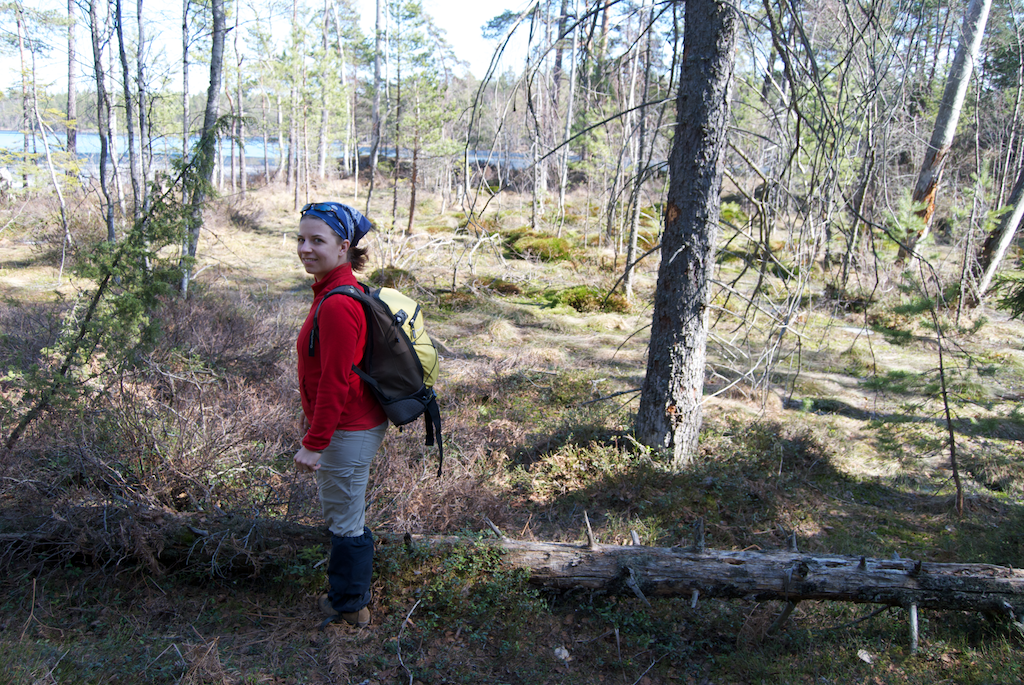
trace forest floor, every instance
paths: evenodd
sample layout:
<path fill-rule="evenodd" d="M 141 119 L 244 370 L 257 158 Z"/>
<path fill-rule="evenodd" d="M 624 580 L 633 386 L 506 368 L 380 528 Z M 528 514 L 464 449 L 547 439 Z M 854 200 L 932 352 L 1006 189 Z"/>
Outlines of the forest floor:
<path fill-rule="evenodd" d="M 290 466 L 299 439 L 294 381 L 294 336 L 309 306 L 309 281 L 294 257 L 296 215 L 284 190 L 263 189 L 244 202 L 217 201 L 200 244 L 200 276 L 189 302 L 164 301 L 161 338 L 146 356 L 114 376 L 96 372 L 88 397 L 39 419 L 0 468 L 0 533 L 5 541 L 60 528 L 62 539 L 0 552 L 0 683 L 781 683 L 1018 683 L 1024 681 L 1024 648 L 1005 627 L 970 612 L 923 612 L 920 650 L 911 652 L 906 612 L 834 602 L 802 602 L 780 632 L 766 635 L 782 603 L 682 598 L 640 599 L 585 591 L 543 593 L 478 541 L 488 532 L 485 517 L 514 539 L 584 541 L 584 512 L 602 543 L 627 545 L 633 530 L 647 546 L 688 545 L 697 519 L 705 520 L 709 548 L 779 550 L 795 531 L 800 551 L 1021 566 L 1024 561 L 1024 325 L 987 306 L 950 324 L 944 359 L 966 507 L 957 515 L 939 377 L 938 348 L 926 314 L 889 273 L 865 300 L 825 298 L 827 274 L 816 270 L 770 372 L 746 373 L 765 341 L 719 321 L 712 336 L 701 452 L 681 473 L 630 436 L 642 378 L 657 261 L 640 264 L 632 307 L 605 297 L 624 261 L 596 238 L 603 228 L 582 199 L 574 197 L 562 237 L 526 233 L 527 200 L 503 194 L 476 227 L 424 199 L 411 236 L 376 242 L 368 276 L 387 263 L 387 277 L 426 307 L 429 331 L 444 351 L 438 389 L 445 421 L 443 477 L 418 423 L 390 432 L 372 473 L 368 523 L 379 537 L 371 627 L 321 626 L 313 602 L 323 587 L 327 545 L 300 539 L 284 551 L 261 553 L 242 533 L 221 544 L 253 552 L 219 556 L 201 530 L 205 524 L 230 519 L 249 527 L 302 524 L 315 535 L 321 526 L 314 482 Z M 2 209 L 10 221 L 0 235 L 0 348 L 5 438 L 20 410 L 16 374 L 44 361 L 69 305 L 89 282 L 60 271 L 60 253 L 36 228 L 48 219 L 21 206 Z M 469 543 L 439 555 L 394 544 L 405 533 L 460 535 Z M 161 523 L 186 516 L 195 534 L 161 538 Z M 328 190 L 350 198 L 351 186 L 338 184 Z M 721 258 L 723 272 L 740 267 Z"/>

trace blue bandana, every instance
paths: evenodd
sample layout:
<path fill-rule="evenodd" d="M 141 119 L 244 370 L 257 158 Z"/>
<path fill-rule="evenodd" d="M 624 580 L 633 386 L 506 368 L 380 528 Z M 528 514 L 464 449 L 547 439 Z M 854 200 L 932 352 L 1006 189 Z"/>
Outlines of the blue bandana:
<path fill-rule="evenodd" d="M 349 206 L 334 202 L 309 203 L 300 212 L 301 217 L 312 216 L 326 223 L 341 239 L 350 241 L 350 247 L 355 247 L 361 238 L 372 229 L 372 224 L 360 212 Z"/>

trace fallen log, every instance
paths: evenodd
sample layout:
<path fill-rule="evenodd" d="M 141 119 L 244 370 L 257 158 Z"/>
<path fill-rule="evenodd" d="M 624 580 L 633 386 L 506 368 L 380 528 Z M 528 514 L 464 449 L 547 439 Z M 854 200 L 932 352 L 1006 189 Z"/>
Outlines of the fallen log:
<path fill-rule="evenodd" d="M 502 548 L 507 564 L 530 569 L 530 583 L 558 590 L 588 589 L 616 594 L 632 593 L 649 605 L 648 596 L 672 597 L 689 596 L 695 609 L 700 598 L 742 599 L 759 602 L 774 600 L 785 602 L 781 612 L 766 634 L 771 634 L 785 624 L 798 601 L 819 600 L 874 604 L 908 609 L 912 653 L 918 650 L 918 608 L 979 612 L 1007 626 L 1019 638 L 1024 639 L 1024 570 L 987 564 L 939 563 L 905 559 L 883 559 L 800 553 L 796 551 L 729 551 L 704 549 L 702 534 L 691 548 L 667 548 L 647 547 L 636 544 L 626 546 L 597 544 L 588 525 L 588 544 L 512 541 L 491 525 L 501 539 L 482 543 Z M 457 540 L 420 537 L 430 544 Z M 405 544 L 411 544 L 414 538 L 407 536 Z"/>
<path fill-rule="evenodd" d="M 649 597 L 738 598 L 756 601 L 777 600 L 793 603 L 805 600 L 822 600 L 989 613 L 1017 623 L 1024 612 L 1024 570 L 987 564 L 942 563 L 905 559 L 881 559 L 783 551 L 734 551 L 703 549 L 699 539 L 692 549 L 598 544 L 588 530 L 589 544 L 520 541 L 503 537 L 478 543 L 502 548 L 507 564 L 529 569 L 531 583 L 558 590 L 585 589 Z M 30 530 L 0 532 L 0 547 L 6 548 L 3 557 L 50 548 L 92 559 L 94 563 L 121 563 L 133 559 L 158 573 L 170 568 L 208 565 L 215 574 L 236 573 L 258 574 L 262 565 L 291 556 L 305 546 L 325 544 L 327 537 L 321 528 L 278 520 L 254 520 L 239 516 L 186 515 L 176 512 L 106 507 L 82 507 L 59 518 L 37 519 Z M 446 536 L 407 536 L 383 534 L 379 536 L 382 547 L 400 547 L 403 542 L 436 546 L 468 543 L 465 538 Z"/>
<path fill-rule="evenodd" d="M 824 600 L 923 608 L 991 612 L 1015 620 L 1024 610 L 1024 570 L 985 564 L 940 563 L 903 559 L 880 559 L 774 551 L 689 551 L 685 549 L 636 546 L 588 545 L 501 540 L 493 542 L 504 550 L 509 564 L 531 569 L 531 583 L 560 590 L 582 588 L 623 592 L 634 583 L 645 596 L 691 596 L 750 599 L 755 601 L 774 600 L 794 602 L 805 600 Z"/>

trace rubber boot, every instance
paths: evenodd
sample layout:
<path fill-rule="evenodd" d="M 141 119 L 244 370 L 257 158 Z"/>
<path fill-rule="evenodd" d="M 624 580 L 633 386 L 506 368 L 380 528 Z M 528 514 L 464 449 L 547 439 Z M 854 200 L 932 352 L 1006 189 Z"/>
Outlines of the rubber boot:
<path fill-rule="evenodd" d="M 364 526 L 363 535 L 355 537 L 339 537 L 332 534 L 332 549 L 327 572 L 330 589 L 328 595 L 331 605 L 339 615 L 357 612 L 368 604 L 371 598 L 370 591 L 374 550 L 374 541 L 370 530 Z"/>

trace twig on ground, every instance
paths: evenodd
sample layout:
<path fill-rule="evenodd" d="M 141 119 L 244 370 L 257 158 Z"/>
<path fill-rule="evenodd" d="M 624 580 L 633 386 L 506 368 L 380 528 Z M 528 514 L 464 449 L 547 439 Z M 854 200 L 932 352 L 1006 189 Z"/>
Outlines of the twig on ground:
<path fill-rule="evenodd" d="M 399 662 L 408 675 L 410 685 L 412 685 L 414 678 L 412 673 L 404 663 L 401 654 L 401 640 L 406 624 L 411 622 L 411 617 L 421 600 L 417 600 L 408 613 L 400 628 L 397 640 L 397 654 Z"/>
<path fill-rule="evenodd" d="M 829 627 L 815 629 L 815 632 L 826 632 L 845 629 L 852 627 L 860 623 L 868 620 L 884 612 L 896 607 L 886 605 L 879 608 L 864 616 L 847 623 Z"/>
<path fill-rule="evenodd" d="M 24 640 L 25 635 L 29 626 L 34 619 L 34 613 L 36 593 L 36 587 L 37 579 L 33 578 L 32 583 L 32 594 L 30 606 L 30 614 L 24 626 L 19 639 Z"/>

